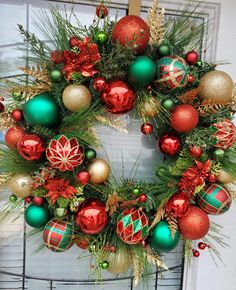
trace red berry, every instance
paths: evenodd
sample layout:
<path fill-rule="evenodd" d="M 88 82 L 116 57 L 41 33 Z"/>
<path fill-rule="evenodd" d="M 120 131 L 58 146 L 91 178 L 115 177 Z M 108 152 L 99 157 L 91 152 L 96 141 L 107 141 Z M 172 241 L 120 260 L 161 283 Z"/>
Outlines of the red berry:
<path fill-rule="evenodd" d="M 1 96 L 0 99 L 0 101 L 4 101 L 4 97 Z"/>
<path fill-rule="evenodd" d="M 116 247 L 115 246 L 111 246 L 110 249 L 110 250 L 112 253 L 116 253 Z"/>
<path fill-rule="evenodd" d="M 98 77 L 94 79 L 94 81 L 93 85 L 94 89 L 98 92 L 101 92 L 105 90 L 107 86 L 106 79 L 103 77 Z"/>
<path fill-rule="evenodd" d="M 211 247 L 210 243 L 209 245 L 206 246 L 210 249 Z"/>
<path fill-rule="evenodd" d="M 145 240 L 144 239 L 141 243 L 144 248 L 146 248 L 148 245 L 147 241 Z"/>
<path fill-rule="evenodd" d="M 198 248 L 202 250 L 204 250 L 205 249 L 207 245 L 205 243 L 201 242 L 198 243 Z"/>
<path fill-rule="evenodd" d="M 146 135 L 147 134 L 151 134 L 153 131 L 153 125 L 150 123 L 144 123 L 141 127 L 141 132 Z"/>
<path fill-rule="evenodd" d="M 102 5 L 98 5 L 96 8 L 96 14 L 98 17 L 103 19 L 104 18 L 108 16 L 108 8 L 104 5 L 100 4 Z"/>
<path fill-rule="evenodd" d="M 3 112 L 5 108 L 4 104 L 0 102 L 0 113 L 2 113 Z"/>
<path fill-rule="evenodd" d="M 193 256 L 195 257 L 199 257 L 200 256 L 200 252 L 197 250 L 193 250 Z"/>
<path fill-rule="evenodd" d="M 26 203 L 31 203 L 31 197 L 26 197 L 25 200 Z"/>
<path fill-rule="evenodd" d="M 85 185 L 89 183 L 91 177 L 89 173 L 90 172 L 88 172 L 85 170 L 78 172 L 77 177 L 76 176 L 78 183 L 79 183 L 83 185 Z"/>
<path fill-rule="evenodd" d="M 40 206 L 43 205 L 44 201 L 44 199 L 43 198 L 38 196 L 34 196 L 32 199 L 32 202 L 36 205 Z"/>
<path fill-rule="evenodd" d="M 12 110 L 11 116 L 14 121 L 18 122 L 23 120 L 23 111 L 21 109 L 17 109 L 13 111 Z"/>
<path fill-rule="evenodd" d="M 190 84 L 194 82 L 195 80 L 195 78 L 191 75 L 189 75 L 188 81 Z"/>
<path fill-rule="evenodd" d="M 76 47 L 77 46 L 81 43 L 80 39 L 77 37 L 71 37 L 69 41 L 69 44 L 70 48 Z"/>
<path fill-rule="evenodd" d="M 139 202 L 146 202 L 147 200 L 147 195 L 143 193 L 141 194 L 140 194 L 139 198 Z"/>
<path fill-rule="evenodd" d="M 208 181 L 213 183 L 214 182 L 218 179 L 217 178 L 215 174 L 210 174 L 208 177 Z"/>
<path fill-rule="evenodd" d="M 195 145 L 189 148 L 190 154 L 192 157 L 196 158 L 201 156 L 203 151 L 201 147 L 199 146 L 195 146 Z"/>

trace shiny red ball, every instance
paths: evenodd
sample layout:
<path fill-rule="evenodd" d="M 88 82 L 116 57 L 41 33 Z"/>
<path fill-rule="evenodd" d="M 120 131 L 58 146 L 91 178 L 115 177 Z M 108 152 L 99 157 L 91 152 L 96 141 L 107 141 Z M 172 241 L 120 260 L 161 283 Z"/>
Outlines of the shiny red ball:
<path fill-rule="evenodd" d="M 99 200 L 90 199 L 85 201 L 81 204 L 81 205 L 76 215 L 76 222 L 79 227 L 79 229 L 83 232 L 87 234 L 95 234 L 99 233 L 103 230 L 106 225 L 108 221 L 108 218 L 106 210 L 106 206 L 103 202 Z"/>
<path fill-rule="evenodd" d="M 15 110 L 11 113 L 11 116 L 12 118 L 15 122 L 19 122 L 23 120 L 23 111 L 21 109 L 17 109 Z"/>
<path fill-rule="evenodd" d="M 176 135 L 169 133 L 168 133 L 159 138 L 158 145 L 158 146 L 161 152 L 166 155 L 170 156 L 174 156 L 175 155 L 180 151 L 181 147 L 181 143 L 180 138 Z"/>
<path fill-rule="evenodd" d="M 189 65 L 194 65 L 198 62 L 199 56 L 197 52 L 194 51 L 190 51 L 185 55 L 185 59 Z"/>
<path fill-rule="evenodd" d="M 108 16 L 108 8 L 104 5 L 101 4 L 97 6 L 96 9 L 96 13 L 97 17 L 102 18 L 102 19 Z"/>
<path fill-rule="evenodd" d="M 190 76 L 189 74 L 188 81 L 191 85 L 195 80 L 195 78 L 191 75 Z"/>
<path fill-rule="evenodd" d="M 207 246 L 205 243 L 201 242 L 198 243 L 198 248 L 202 250 L 204 250 Z"/>
<path fill-rule="evenodd" d="M 46 148 L 44 141 L 37 135 L 35 134 L 25 134 L 19 141 L 17 147 L 17 149 L 19 153 L 24 159 L 32 161 L 37 160 L 39 160 L 42 156 L 42 155 Z"/>
<path fill-rule="evenodd" d="M 89 245 L 89 241 L 86 239 L 81 239 L 83 238 L 79 239 L 76 243 L 78 247 L 84 250 L 87 249 Z"/>
<path fill-rule="evenodd" d="M 98 77 L 94 79 L 93 88 L 94 86 L 95 91 L 100 92 L 104 91 L 106 89 L 107 83 L 105 78 L 103 77 Z"/>
<path fill-rule="evenodd" d="M 203 151 L 201 147 L 199 146 L 193 145 L 195 146 L 191 146 L 189 149 L 190 154 L 193 158 L 197 158 L 201 156 Z"/>
<path fill-rule="evenodd" d="M 8 147 L 12 149 L 16 149 L 19 141 L 25 134 L 25 133 L 22 127 L 18 126 L 16 126 L 11 128 L 6 132 L 5 137 L 5 142 Z"/>
<path fill-rule="evenodd" d="M 141 194 L 140 194 L 139 198 L 139 202 L 146 202 L 148 197 L 147 196 L 147 195 L 143 193 Z"/>
<path fill-rule="evenodd" d="M 108 111 L 115 114 L 124 113 L 125 113 L 131 110 L 134 106 L 136 98 L 136 94 L 134 90 L 132 89 L 130 85 L 129 85 L 123 81 L 119 80 L 116 80 L 109 83 L 108 84 L 106 89 L 102 94 L 101 99 L 102 101 L 105 105 Z"/>
<path fill-rule="evenodd" d="M 44 199 L 43 198 L 38 196 L 34 196 L 32 199 L 32 201 L 35 205 L 40 206 L 44 204 Z"/>
<path fill-rule="evenodd" d="M 148 44 L 150 36 L 150 31 L 149 27 L 145 21 L 140 17 L 132 15 L 130 15 L 122 18 L 116 23 L 113 29 L 112 36 L 112 41 L 114 42 L 118 42 L 122 45 L 125 46 L 128 42 L 128 44 L 132 44 L 137 52 L 139 53 L 143 52 L 146 47 Z"/>
<path fill-rule="evenodd" d="M 150 123 L 145 123 L 143 124 L 142 124 L 141 128 L 141 132 L 144 134 L 151 134 L 153 131 L 153 125 Z"/>
<path fill-rule="evenodd" d="M 199 119 L 199 115 L 197 111 L 194 107 L 190 105 L 183 104 L 177 106 L 172 113 L 171 120 L 171 126 L 178 132 L 183 132 L 181 133 L 189 132 L 197 126 Z"/>
<path fill-rule="evenodd" d="M 4 111 L 5 107 L 3 103 L 1 101 L 0 104 L 0 113 L 2 113 Z"/>
<path fill-rule="evenodd" d="M 185 239 L 196 240 L 203 238 L 208 232 L 210 227 L 210 222 L 209 218 L 205 212 L 201 209 L 195 206 L 190 206 L 189 210 L 188 211 L 183 217 L 179 218 L 179 224 L 178 224 L 180 232 Z"/>
<path fill-rule="evenodd" d="M 69 40 L 69 44 L 70 48 L 72 48 L 78 46 L 81 42 L 79 38 L 77 37 L 71 37 Z"/>
<path fill-rule="evenodd" d="M 91 176 L 90 175 L 88 171 L 84 170 L 79 172 L 78 171 L 76 178 L 78 183 L 84 185 L 88 184 L 90 181 Z"/>
<path fill-rule="evenodd" d="M 200 256 L 200 252 L 197 250 L 193 250 L 193 256 L 195 257 L 199 257 Z"/>
<path fill-rule="evenodd" d="M 26 203 L 31 203 L 31 197 L 27 197 L 24 199 Z"/>
<path fill-rule="evenodd" d="M 180 192 L 177 192 L 169 199 L 166 205 L 166 212 L 176 218 L 179 217 L 180 217 L 186 214 L 190 206 L 190 201 L 188 197 Z"/>

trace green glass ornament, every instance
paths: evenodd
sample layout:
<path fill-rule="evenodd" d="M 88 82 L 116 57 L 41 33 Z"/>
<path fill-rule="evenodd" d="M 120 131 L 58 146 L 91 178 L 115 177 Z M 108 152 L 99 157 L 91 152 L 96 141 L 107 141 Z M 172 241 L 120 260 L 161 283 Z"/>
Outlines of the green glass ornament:
<path fill-rule="evenodd" d="M 202 67 L 203 66 L 203 62 L 199 60 L 199 62 L 198 60 L 196 64 L 198 67 Z"/>
<path fill-rule="evenodd" d="M 13 91 L 12 96 L 15 101 L 21 101 L 22 99 L 22 92 L 18 92 L 20 91 L 16 92 L 18 91 L 14 92 Z"/>
<path fill-rule="evenodd" d="M 96 158 L 97 155 L 95 150 L 91 148 L 89 148 L 85 150 L 85 157 L 87 161 L 90 161 Z"/>
<path fill-rule="evenodd" d="M 62 81 L 63 77 L 63 75 L 61 71 L 57 69 L 53 69 L 50 73 L 50 78 L 53 83 L 60 83 Z"/>
<path fill-rule="evenodd" d="M 100 263 L 99 262 L 99 266 L 103 269 L 105 270 L 109 268 L 109 262 L 108 261 L 104 261 Z"/>
<path fill-rule="evenodd" d="M 214 154 L 214 158 L 215 157 L 217 161 L 219 161 L 223 159 L 225 153 L 223 149 L 216 149 L 213 154 Z"/>
<path fill-rule="evenodd" d="M 167 44 L 164 43 L 162 44 L 157 48 L 157 52 L 158 56 L 162 57 L 167 56 L 171 54 L 170 46 Z"/>
<path fill-rule="evenodd" d="M 167 98 L 163 100 L 162 99 L 161 106 L 168 111 L 171 111 L 175 106 L 174 100 L 170 98 Z"/>
<path fill-rule="evenodd" d="M 134 84 L 135 86 L 140 87 L 144 87 L 148 85 L 154 80 L 156 72 L 156 68 L 154 63 L 149 57 L 145 56 L 138 56 L 133 62 L 130 66 L 129 69 L 128 74 L 130 82 Z"/>
<path fill-rule="evenodd" d="M 61 218 L 65 216 L 66 214 L 66 209 L 64 208 L 57 208 L 54 210 L 54 214 L 56 218 Z"/>
<path fill-rule="evenodd" d="M 178 230 L 175 233 L 174 237 L 172 239 L 171 231 L 167 222 L 165 221 L 160 221 L 153 229 L 153 230 L 150 241 L 150 245 L 152 249 L 158 252 L 168 252 L 172 250 L 176 247 L 178 243 L 180 238 L 180 234 Z"/>
<path fill-rule="evenodd" d="M 13 203 L 17 201 L 17 196 L 13 194 L 11 196 L 10 194 L 9 201 Z"/>
<path fill-rule="evenodd" d="M 140 189 L 138 188 L 134 188 L 133 191 L 134 196 L 135 195 L 139 195 L 140 193 Z"/>
<path fill-rule="evenodd" d="M 50 94 L 46 93 L 41 93 L 29 101 L 24 104 L 23 109 L 24 118 L 27 123 L 32 126 L 40 125 L 43 126 L 48 127 L 52 127 L 57 125 L 59 120 L 60 112 L 59 106 L 57 104 Z"/>
<path fill-rule="evenodd" d="M 28 225 L 35 228 L 40 228 L 46 225 L 50 218 L 49 211 L 45 208 L 43 206 L 39 206 L 32 204 L 28 206 L 25 212 L 25 219 Z"/>
<path fill-rule="evenodd" d="M 95 39 L 98 44 L 103 44 L 107 42 L 108 41 L 108 37 L 107 34 L 103 31 L 98 31 L 95 36 Z"/>

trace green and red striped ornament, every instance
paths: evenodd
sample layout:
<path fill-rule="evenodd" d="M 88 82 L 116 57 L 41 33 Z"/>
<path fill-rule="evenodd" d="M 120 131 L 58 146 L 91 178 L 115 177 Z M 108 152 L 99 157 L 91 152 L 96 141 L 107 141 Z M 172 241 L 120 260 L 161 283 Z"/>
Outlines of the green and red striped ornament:
<path fill-rule="evenodd" d="M 147 237 L 148 233 L 148 220 L 142 209 L 128 208 L 127 208 L 118 216 L 117 223 L 117 227 L 116 232 L 119 237 L 123 242 L 131 245 L 140 243 Z"/>
<path fill-rule="evenodd" d="M 198 204 L 206 213 L 215 215 L 222 214 L 229 210 L 232 200 L 230 194 L 227 190 L 223 185 L 215 183 L 206 186 L 197 196 L 197 200 Z"/>
<path fill-rule="evenodd" d="M 161 91 L 165 92 L 169 92 L 178 88 L 181 88 L 187 85 L 189 77 L 188 72 L 189 74 L 189 68 L 187 62 L 182 58 L 178 56 L 166 56 L 158 60 L 156 65 L 157 69 L 157 80 L 155 81 L 156 85 Z"/>
<path fill-rule="evenodd" d="M 73 244 L 72 238 L 73 236 L 73 227 L 71 223 L 69 222 L 58 219 L 51 219 L 45 227 L 43 234 L 43 238 L 44 242 L 48 249 L 49 249 L 55 252 L 63 252 L 70 248 Z"/>

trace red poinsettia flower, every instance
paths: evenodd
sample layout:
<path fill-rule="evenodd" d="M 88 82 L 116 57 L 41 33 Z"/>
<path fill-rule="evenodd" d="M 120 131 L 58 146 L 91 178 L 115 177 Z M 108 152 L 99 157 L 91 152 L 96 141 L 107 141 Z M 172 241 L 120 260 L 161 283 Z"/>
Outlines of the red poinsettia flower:
<path fill-rule="evenodd" d="M 48 192 L 46 196 L 44 196 L 50 198 L 51 203 L 54 204 L 60 196 L 66 199 L 71 199 L 75 195 L 77 191 L 73 186 L 69 185 L 69 181 L 67 180 L 56 178 L 52 178 L 54 179 L 49 179 L 44 187 Z"/>
<path fill-rule="evenodd" d="M 84 160 L 84 148 L 83 146 L 79 146 L 79 144 L 76 138 L 68 139 L 66 136 L 62 135 L 58 140 L 54 139 L 51 140 L 47 149 L 46 150 L 46 154 L 47 158 L 50 162 L 52 167 L 55 168 L 59 169 L 61 171 L 70 171 L 81 164 Z"/>

